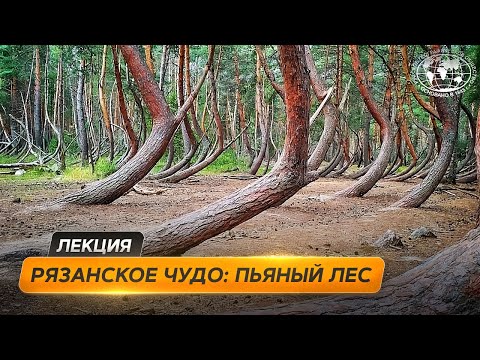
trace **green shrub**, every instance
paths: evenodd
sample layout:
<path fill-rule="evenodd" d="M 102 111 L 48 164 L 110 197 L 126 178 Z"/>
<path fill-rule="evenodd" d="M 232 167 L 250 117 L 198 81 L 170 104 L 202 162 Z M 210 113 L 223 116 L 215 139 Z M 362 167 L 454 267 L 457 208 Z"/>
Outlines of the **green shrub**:
<path fill-rule="evenodd" d="M 243 172 L 248 170 L 247 166 L 247 159 L 242 157 L 237 157 L 235 150 L 229 148 L 222 153 L 215 161 L 199 173 L 204 174 L 215 174 L 227 172 Z"/>
<path fill-rule="evenodd" d="M 101 179 L 115 172 L 115 165 L 111 163 L 107 158 L 101 156 L 95 165 L 95 170 L 92 175 L 91 166 L 87 166 L 83 167 L 77 164 L 76 165 L 68 166 L 64 172 L 61 180 L 68 181 L 92 181 Z"/>

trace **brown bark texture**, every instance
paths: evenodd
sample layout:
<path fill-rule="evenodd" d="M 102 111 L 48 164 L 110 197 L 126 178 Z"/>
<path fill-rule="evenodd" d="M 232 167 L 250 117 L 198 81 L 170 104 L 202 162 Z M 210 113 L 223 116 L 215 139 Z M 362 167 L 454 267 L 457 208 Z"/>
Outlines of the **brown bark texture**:
<path fill-rule="evenodd" d="M 426 201 L 438 185 L 444 176 L 446 172 L 451 160 L 458 128 L 459 106 L 459 99 L 455 97 L 449 98 L 436 97 L 434 100 L 440 117 L 443 123 L 442 146 L 440 152 L 434 162 L 427 175 L 420 184 L 417 185 L 405 196 L 392 205 L 392 207 L 418 207 Z"/>
<path fill-rule="evenodd" d="M 125 101 L 122 82 L 117 51 L 116 46 L 112 46 L 112 50 L 114 63 L 114 69 L 118 94 L 118 98 L 120 110 L 122 117 L 123 121 L 123 125 L 127 133 L 129 141 L 129 150 L 127 156 L 123 160 L 119 166 L 123 166 L 127 162 L 137 153 L 138 149 L 138 140 L 133 128 L 132 124 L 129 118 L 126 106 Z"/>
<path fill-rule="evenodd" d="M 102 64 L 100 77 L 99 84 L 99 98 L 102 115 L 104 122 L 108 140 L 109 144 L 109 160 L 113 162 L 114 154 L 114 142 L 113 135 L 109 113 L 107 107 L 107 103 L 105 89 L 106 63 L 107 49 L 108 45 L 104 45 L 102 57 Z"/>
<path fill-rule="evenodd" d="M 251 218 L 268 208 L 279 205 L 293 195 L 306 184 L 305 174 L 306 168 L 309 110 L 310 106 L 308 92 L 308 77 L 306 68 L 304 46 L 283 45 L 279 47 L 280 61 L 285 87 L 285 100 L 287 117 L 286 132 L 286 139 L 281 157 L 269 174 L 239 190 L 198 210 L 161 224 L 158 229 L 145 234 L 145 242 L 142 255 L 178 255 L 212 237 L 230 229 Z"/>
<path fill-rule="evenodd" d="M 390 155 L 393 147 L 394 139 L 391 125 L 389 119 L 383 114 L 373 98 L 372 94 L 366 85 L 366 81 L 364 72 L 361 66 L 358 48 L 356 45 L 350 45 L 349 47 L 352 60 L 352 64 L 357 84 L 366 106 L 380 128 L 382 140 L 382 145 L 378 157 L 369 169 L 366 174 L 362 176 L 359 180 L 349 187 L 336 193 L 337 196 L 342 196 L 351 197 L 362 196 L 370 190 L 382 176 L 388 164 Z"/>
<path fill-rule="evenodd" d="M 309 171 L 314 171 L 319 168 L 334 138 L 336 128 L 339 123 L 339 114 L 337 109 L 330 100 L 325 105 L 323 109 L 324 118 L 324 128 L 321 136 L 314 150 L 308 160 L 307 166 Z M 310 83 L 319 102 L 321 103 L 327 93 L 327 89 L 326 85 L 320 77 L 317 72 L 313 57 L 308 46 L 305 46 L 306 58 L 307 65 L 309 72 Z"/>
<path fill-rule="evenodd" d="M 476 228 L 470 231 L 462 241 L 444 250 L 413 269 L 384 283 L 379 293 L 366 296 L 329 296 L 307 301 L 290 304 L 280 305 L 254 310 L 248 310 L 241 314 L 271 315 L 275 314 L 290 315 L 317 315 L 330 314 L 359 315 L 424 315 L 451 314 L 480 315 L 480 229 Z"/>
<path fill-rule="evenodd" d="M 175 116 L 171 113 L 163 94 L 143 60 L 137 47 L 129 45 L 120 45 L 121 52 L 148 108 L 152 117 L 152 131 L 144 144 L 134 157 L 121 168 L 111 175 L 99 181 L 89 184 L 82 190 L 66 195 L 55 203 L 104 204 L 110 203 L 127 192 L 151 170 L 162 156 L 175 130 L 183 119 L 198 93 L 205 79 L 208 70 L 212 63 L 214 46 L 210 47 L 209 58 L 203 74 L 195 88 Z"/>

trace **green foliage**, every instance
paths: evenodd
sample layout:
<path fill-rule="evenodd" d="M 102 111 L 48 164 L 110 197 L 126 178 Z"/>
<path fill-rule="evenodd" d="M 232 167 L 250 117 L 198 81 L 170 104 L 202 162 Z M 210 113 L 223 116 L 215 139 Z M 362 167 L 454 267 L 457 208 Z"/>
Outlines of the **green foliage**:
<path fill-rule="evenodd" d="M 202 174 L 216 174 L 228 172 L 243 172 L 248 171 L 246 158 L 240 158 L 236 156 L 235 150 L 229 148 L 222 153 L 215 161 L 199 173 Z"/>
<path fill-rule="evenodd" d="M 59 175 L 57 163 L 54 163 L 48 166 L 38 166 L 26 168 L 24 174 L 20 176 L 12 175 L 1 175 L 0 180 L 17 181 L 23 181 L 36 180 L 41 181 L 55 179 L 58 181 L 92 181 L 102 179 L 115 172 L 115 165 L 111 163 L 106 157 L 102 157 L 96 162 L 94 174 L 92 174 L 90 166 L 82 167 L 74 162 L 79 161 L 75 158 L 69 157 L 67 159 L 67 167 L 63 174 Z M 9 164 L 18 162 L 17 157 L 0 155 L 0 163 Z M 23 161 L 26 162 L 36 160 L 31 154 Z"/>
<path fill-rule="evenodd" d="M 90 167 L 83 167 L 79 165 L 73 165 L 75 166 L 67 167 L 67 168 L 63 174 L 62 179 L 63 180 L 68 182 L 69 181 L 93 181 L 98 179 L 98 178 L 95 173 L 93 175 Z"/>
<path fill-rule="evenodd" d="M 152 175 L 153 174 L 160 172 L 161 170 L 165 165 L 167 161 L 167 156 L 169 155 L 166 155 L 161 158 L 153 168 L 151 171 Z"/>
<path fill-rule="evenodd" d="M 43 110 L 53 119 L 55 88 L 59 59 L 63 62 L 63 118 L 66 125 L 64 132 L 64 142 L 66 150 L 67 170 L 59 177 L 59 181 L 92 181 L 107 176 L 116 170 L 106 158 L 99 159 L 95 167 L 95 173 L 91 175 L 91 168 L 73 165 L 78 159 L 78 146 L 73 121 L 75 109 L 75 96 L 79 62 L 80 58 L 86 59 L 85 82 L 86 103 L 92 105 L 91 121 L 92 133 L 102 137 L 99 142 L 105 150 L 105 132 L 98 100 L 98 86 L 102 61 L 103 45 L 39 45 L 40 54 L 42 103 L 45 103 L 45 73 L 48 73 L 48 103 Z M 254 45 L 218 45 L 215 50 L 214 67 L 217 77 L 218 107 L 223 123 L 227 126 L 227 98 L 232 112 L 236 114 L 236 133 L 239 129 L 235 95 L 236 88 L 234 57 L 238 57 L 241 84 L 239 88 L 249 128 L 247 132 L 253 147 L 254 141 L 255 121 L 256 52 Z M 33 55 L 36 45 L 0 45 L 0 112 L 4 106 L 6 115 L 10 113 L 19 118 L 23 112 L 22 99 L 26 99 L 32 67 Z M 347 45 L 343 49 L 343 90 L 351 78 L 352 82 L 342 121 L 348 120 L 348 127 L 362 137 L 364 119 L 370 120 L 370 135 L 374 132 L 375 123 L 365 106 L 355 81 Z M 262 70 L 265 104 L 271 107 L 273 102 L 273 138 L 277 147 L 282 147 L 285 122 L 285 107 Z M 334 85 L 336 72 L 337 45 L 314 45 L 311 50 L 319 75 L 324 79 L 327 87 Z M 384 60 L 388 58 L 388 45 L 375 45 L 374 77 L 372 87 L 373 96 L 378 104 L 382 105 L 385 92 L 386 79 L 388 72 Z M 171 46 L 164 87 L 164 94 L 173 114 L 177 111 L 177 77 L 178 45 Z M 227 149 L 216 161 L 200 173 L 213 174 L 231 171 L 247 171 L 248 159 L 242 155 L 237 157 L 235 150 Z M 126 67 L 124 60 L 120 54 L 120 67 L 125 96 L 133 122 L 135 132 L 139 135 L 140 115 L 131 90 L 139 91 Z M 195 86 L 207 60 L 208 50 L 207 45 L 190 45 L 191 84 Z M 116 92 L 111 46 L 107 47 L 105 87 L 108 107 L 114 113 Z M 283 83 L 278 57 L 278 47 L 264 44 L 265 58 L 278 83 Z M 467 90 L 461 101 L 476 113 L 480 97 L 480 74 L 476 80 Z M 468 147 L 467 118 L 462 114 L 456 151 L 459 157 L 463 156 Z M 23 176 L 10 178 L 15 180 L 19 179 L 54 177 L 56 168 L 53 162 L 48 167 L 31 169 Z M 415 119 L 431 129 L 429 114 L 412 98 L 412 108 Z M 207 79 L 195 103 L 198 121 L 200 121 L 210 87 Z M 324 126 L 324 118 L 322 112 L 310 131 L 310 146 L 314 146 L 320 137 Z M 163 45 L 151 45 L 155 69 L 155 81 L 159 81 Z M 173 141 L 175 150 L 174 163 L 184 157 L 182 130 L 176 132 Z M 474 61 L 480 72 L 480 45 L 468 45 L 464 47 L 466 56 Z M 410 121 L 410 110 L 404 105 L 412 141 L 425 135 Z M 211 113 L 207 112 L 205 123 L 210 141 L 215 142 L 215 124 L 211 118 Z M 360 48 L 361 63 L 366 73 L 368 66 L 368 46 L 363 44 Z M 151 133 L 152 123 L 151 115 L 143 101 L 147 135 Z M 426 54 L 419 46 L 409 46 L 409 54 L 414 53 L 415 59 Z M 168 156 L 168 150 L 155 166 L 152 172 L 158 172 L 164 165 Z M 14 80 L 16 84 L 16 109 L 12 109 L 11 87 Z M 49 142 L 46 151 L 53 152 L 58 144 L 54 135 Z M 317 109 L 318 102 L 312 91 L 310 115 Z M 30 113 L 33 100 L 33 91 L 31 82 L 27 108 Z M 0 156 L 0 163 L 18 162 L 17 158 Z M 123 141 L 121 130 L 115 129 L 116 143 Z M 401 70 L 398 79 L 403 90 L 405 86 L 405 79 Z M 459 45 L 453 45 L 453 51 L 459 51 Z M 202 147 L 191 161 L 195 162 Z M 25 161 L 35 160 L 30 155 Z M 429 97 L 422 95 L 427 102 Z M 139 46 L 143 58 L 143 49 Z M 263 166 L 258 172 L 263 173 Z"/>
<path fill-rule="evenodd" d="M 115 164 L 110 162 L 108 158 L 106 157 L 100 157 L 97 161 L 95 165 L 95 173 L 99 178 L 103 178 L 108 176 L 116 171 Z"/>
<path fill-rule="evenodd" d="M 407 169 L 408 166 L 401 165 L 396 171 L 396 172 L 394 173 L 399 174 L 403 171 Z"/>
<path fill-rule="evenodd" d="M 106 157 L 101 157 L 95 165 L 95 170 L 93 174 L 90 166 L 83 167 L 77 164 L 69 167 L 68 166 L 61 178 L 62 180 L 67 181 L 91 181 L 98 180 L 107 176 L 115 172 L 115 167 Z"/>
<path fill-rule="evenodd" d="M 466 105 L 470 105 L 473 102 L 478 103 L 480 96 L 480 45 L 471 45 L 466 47 L 465 52 L 465 56 L 473 62 L 475 66 L 477 71 L 477 75 L 474 82 L 469 86 L 464 95 L 462 100 Z"/>
<path fill-rule="evenodd" d="M 18 157 L 14 156 L 9 156 L 2 154 L 0 154 L 0 163 L 3 164 L 9 164 L 18 163 L 19 161 Z M 36 159 L 33 155 L 29 154 L 24 160 L 23 158 L 23 162 L 30 162 L 35 160 Z"/>
<path fill-rule="evenodd" d="M 0 175 L 0 181 L 6 181 L 10 182 L 15 181 L 25 182 L 34 181 L 47 181 L 55 178 L 56 174 L 45 167 L 34 167 L 25 169 L 25 174 L 18 176 L 13 174 L 5 175 Z M 4 169 L 1 169 L 0 172 L 4 171 Z"/>

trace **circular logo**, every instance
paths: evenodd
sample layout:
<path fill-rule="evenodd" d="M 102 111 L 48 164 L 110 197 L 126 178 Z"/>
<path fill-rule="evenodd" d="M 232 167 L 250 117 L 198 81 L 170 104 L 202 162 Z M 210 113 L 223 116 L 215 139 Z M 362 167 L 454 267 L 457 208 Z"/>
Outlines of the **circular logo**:
<path fill-rule="evenodd" d="M 468 59 L 460 55 L 445 53 L 438 53 L 421 59 L 416 66 L 416 81 L 424 92 L 430 95 L 444 97 L 456 95 L 464 92 L 469 84 L 472 83 L 476 76 L 476 69 L 474 64 Z"/>

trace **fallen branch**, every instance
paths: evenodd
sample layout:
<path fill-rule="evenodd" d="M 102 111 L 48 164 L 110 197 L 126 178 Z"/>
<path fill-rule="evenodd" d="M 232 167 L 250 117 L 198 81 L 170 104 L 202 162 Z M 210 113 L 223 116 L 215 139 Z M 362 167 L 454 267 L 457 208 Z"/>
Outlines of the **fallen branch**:
<path fill-rule="evenodd" d="M 4 172 L 0 172 L 0 175 L 10 175 L 15 174 L 18 169 L 19 171 L 19 168 L 15 168 L 13 169 L 9 170 L 11 171 Z"/>
<path fill-rule="evenodd" d="M 142 195 L 159 195 L 169 189 L 166 188 L 159 188 L 155 190 L 148 189 L 142 188 L 137 185 L 136 185 L 131 189 L 136 193 Z"/>
<path fill-rule="evenodd" d="M 247 174 L 244 175 L 241 174 L 237 175 L 223 175 L 224 178 L 226 178 L 238 180 L 248 180 L 257 179 L 262 176 L 259 176 Z"/>
<path fill-rule="evenodd" d="M 456 187 L 441 187 L 443 188 L 438 188 L 439 191 L 443 191 L 453 195 L 455 196 L 456 195 L 446 190 L 456 190 L 474 197 L 478 199 L 480 199 L 480 196 L 470 191 L 475 191 L 473 190 L 467 190 Z"/>

